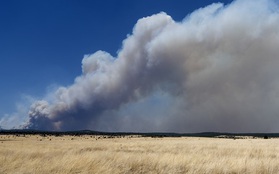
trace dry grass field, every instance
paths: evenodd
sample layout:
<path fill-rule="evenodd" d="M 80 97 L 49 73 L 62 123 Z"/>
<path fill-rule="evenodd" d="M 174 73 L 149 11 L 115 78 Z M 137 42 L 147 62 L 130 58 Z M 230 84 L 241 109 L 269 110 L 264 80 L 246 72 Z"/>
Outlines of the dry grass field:
<path fill-rule="evenodd" d="M 0 174 L 10 174 L 61 173 L 103 173 L 101 174 L 111 173 L 115 174 L 120 173 L 254 173 L 279 173 L 279 139 L 239 139 L 201 138 L 152 138 L 136 137 L 108 138 L 93 136 L 86 136 L 76 137 L 68 136 L 56 137 L 54 136 L 42 137 L 38 135 L 29 135 L 18 137 L 10 135 L 0 135 Z"/>

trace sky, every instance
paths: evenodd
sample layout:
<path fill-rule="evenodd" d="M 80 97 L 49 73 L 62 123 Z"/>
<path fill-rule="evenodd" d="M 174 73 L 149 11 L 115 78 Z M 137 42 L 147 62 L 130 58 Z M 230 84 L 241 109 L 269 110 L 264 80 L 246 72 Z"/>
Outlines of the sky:
<path fill-rule="evenodd" d="M 278 100 L 266 91 L 277 92 L 277 72 L 274 66 L 278 62 L 276 49 L 271 45 L 277 43 L 277 28 L 273 24 L 277 22 L 278 15 L 275 1 L 267 0 L 239 0 L 231 4 L 232 1 L 199 0 L 195 1 L 171 0 L 136 0 L 130 1 L 118 0 L 86 1 L 68 0 L 26 1 L 13 0 L 0 2 L 0 77 L 1 81 L 0 100 L 0 125 L 4 128 L 22 127 L 31 129 L 66 130 L 88 129 L 106 131 L 162 131 L 185 132 L 216 131 L 251 132 L 270 132 L 279 131 L 272 123 L 278 123 L 276 106 L 272 106 Z M 267 121 L 261 122 L 263 114 L 267 114 Z M 144 67 L 143 61 L 148 59 Z"/>
<path fill-rule="evenodd" d="M 138 19 L 163 11 L 169 14 L 176 20 L 181 20 L 188 14 L 194 10 L 212 3 L 212 0 L 206 2 L 201 0 L 193 2 L 189 2 L 181 0 L 174 1 L 168 0 L 137 0 L 133 1 L 121 0 L 104 0 L 92 1 L 86 0 L 82 1 L 72 0 L 44 0 L 42 1 L 30 0 L 25 1 L 15 0 L 0 2 L 0 19 L 1 23 L 0 32 L 0 79 L 2 79 L 0 94 L 0 116 L 15 111 L 16 103 L 21 100 L 22 96 L 28 95 L 39 98 L 43 96 L 50 86 L 55 85 L 68 85 L 72 83 L 75 77 L 81 73 L 81 61 L 84 55 L 94 53 L 95 51 L 102 50 L 109 52 L 114 56 L 121 47 L 122 42 L 131 31 Z M 227 3 L 228 1 L 220 1 Z"/>

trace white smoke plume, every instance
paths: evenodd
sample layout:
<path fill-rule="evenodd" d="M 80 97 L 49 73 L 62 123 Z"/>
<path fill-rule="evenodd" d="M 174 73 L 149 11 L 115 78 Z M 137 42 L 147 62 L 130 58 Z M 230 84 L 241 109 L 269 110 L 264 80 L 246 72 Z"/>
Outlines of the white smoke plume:
<path fill-rule="evenodd" d="M 164 131 L 187 132 L 214 131 L 243 132 L 274 132 L 279 131 L 279 31 L 279 15 L 278 4 L 271 0 L 237 0 L 226 6 L 220 3 L 215 3 L 204 8 L 199 9 L 188 15 L 180 22 L 174 21 L 170 16 L 163 12 L 138 20 L 131 34 L 123 41 L 123 45 L 116 57 L 112 57 L 109 53 L 102 51 L 84 57 L 82 61 L 82 74 L 76 78 L 74 83 L 67 87 L 60 87 L 53 95 L 52 99 L 39 101 L 32 104 L 29 114 L 29 120 L 26 127 L 31 129 L 64 130 L 88 129 L 110 131 Z"/>

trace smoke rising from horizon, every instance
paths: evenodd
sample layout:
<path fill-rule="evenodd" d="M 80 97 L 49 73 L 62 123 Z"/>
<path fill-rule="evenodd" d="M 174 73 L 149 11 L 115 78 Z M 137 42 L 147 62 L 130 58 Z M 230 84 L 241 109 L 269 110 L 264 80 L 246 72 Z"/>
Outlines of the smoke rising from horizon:
<path fill-rule="evenodd" d="M 87 129 L 109 131 L 163 131 L 186 132 L 213 131 L 244 132 L 278 132 L 279 116 L 279 67 L 279 14 L 278 5 L 273 0 L 238 0 L 226 6 L 220 3 L 215 3 L 206 7 L 198 9 L 185 17 L 183 21 L 177 22 L 164 12 L 147 17 L 138 20 L 131 35 L 126 38 L 116 57 L 104 51 L 98 51 L 93 54 L 85 56 L 82 61 L 82 74 L 76 78 L 72 85 L 58 88 L 49 98 L 33 103 L 29 112 L 29 120 L 24 127 L 31 129 L 58 130 L 68 130 Z"/>

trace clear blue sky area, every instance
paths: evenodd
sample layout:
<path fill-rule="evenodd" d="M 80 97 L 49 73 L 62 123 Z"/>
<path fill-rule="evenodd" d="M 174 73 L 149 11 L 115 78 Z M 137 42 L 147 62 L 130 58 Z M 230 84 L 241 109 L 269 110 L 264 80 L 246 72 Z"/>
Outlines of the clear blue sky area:
<path fill-rule="evenodd" d="M 222 2 L 226 4 L 232 1 L 197 0 L 193 1 L 181 0 L 74 0 L 4 0 L 0 2 L 0 77 L 1 81 L 0 100 L 0 116 L 14 111 L 16 103 L 20 100 L 21 95 L 25 94 L 36 97 L 42 96 L 46 93 L 47 87 L 54 84 L 61 85 L 68 85 L 72 83 L 75 77 L 81 73 L 81 61 L 84 55 L 92 53 L 99 50 L 103 50 L 115 55 L 118 49 L 120 49 L 123 39 L 132 32 L 132 28 L 139 18 L 145 17 L 163 11 L 170 15 L 174 20 L 179 21 L 194 10 L 201 7 L 208 5 L 214 2 Z"/>

